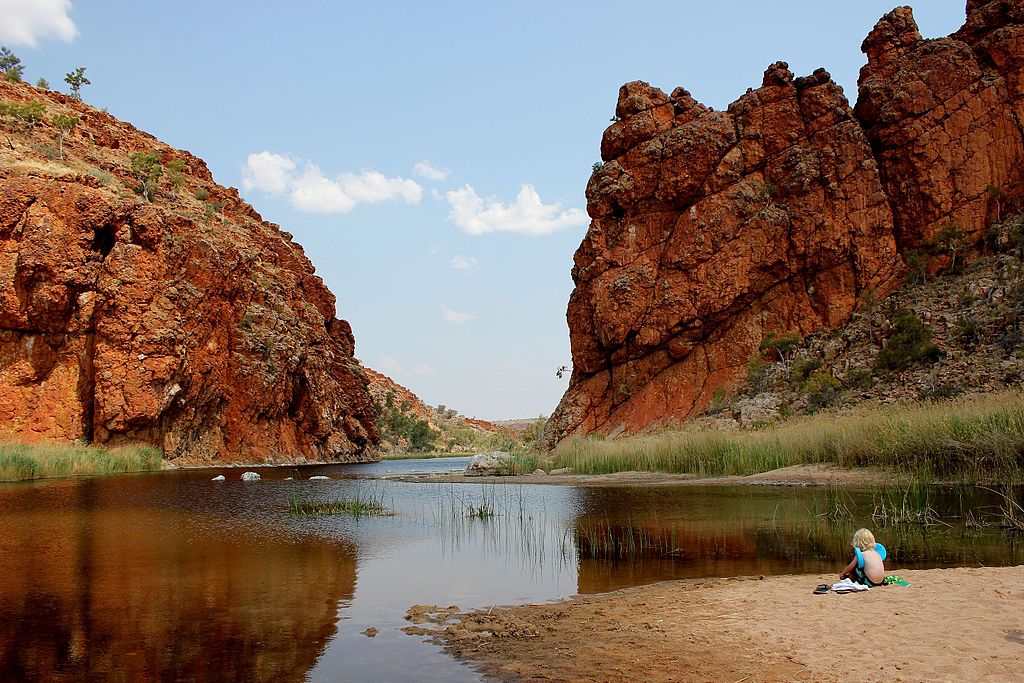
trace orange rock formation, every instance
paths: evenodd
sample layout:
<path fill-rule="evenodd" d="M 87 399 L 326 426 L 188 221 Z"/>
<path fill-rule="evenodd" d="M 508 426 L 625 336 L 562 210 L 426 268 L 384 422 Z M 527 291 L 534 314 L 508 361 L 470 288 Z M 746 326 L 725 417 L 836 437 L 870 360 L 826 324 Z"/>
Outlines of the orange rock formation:
<path fill-rule="evenodd" d="M 335 300 L 291 236 L 265 221 L 232 190 L 217 186 L 202 161 L 74 99 L 24 84 L 0 83 L 0 98 L 10 103 L 41 102 L 47 111 L 33 127 L 7 119 L 0 166 L 0 437 L 22 440 L 83 440 L 101 444 L 140 442 L 161 447 L 167 458 L 182 463 L 221 461 L 267 462 L 364 459 L 378 440 L 365 378 L 353 356 L 354 338 L 347 322 L 335 318 Z M 153 152 L 164 167 L 151 204 L 137 194 L 141 182 L 131 168 L 130 153 Z M 54 115 L 76 116 L 81 122 L 63 142 L 64 159 L 54 158 Z"/>
<path fill-rule="evenodd" d="M 749 91 L 721 113 L 704 107 L 680 87 L 670 95 L 639 81 L 621 87 L 614 121 L 600 144 L 603 162 L 587 186 L 588 212 L 594 221 L 575 256 L 574 289 L 567 311 L 574 367 L 569 388 L 545 429 L 543 443 L 550 447 L 570 434 L 634 432 L 650 426 L 683 420 L 704 410 L 716 388 L 738 382 L 752 353 L 769 332 L 809 332 L 846 323 L 865 289 L 892 290 L 904 268 L 901 251 L 933 237 L 950 222 L 977 241 L 1003 202 L 1024 192 L 1024 69 L 1024 1 L 970 0 L 966 25 L 949 39 L 922 40 L 909 7 L 898 8 L 882 18 L 861 47 L 869 59 L 860 77 L 860 98 L 855 111 L 825 70 L 797 79 L 781 61 L 767 68 L 761 88 Z"/>

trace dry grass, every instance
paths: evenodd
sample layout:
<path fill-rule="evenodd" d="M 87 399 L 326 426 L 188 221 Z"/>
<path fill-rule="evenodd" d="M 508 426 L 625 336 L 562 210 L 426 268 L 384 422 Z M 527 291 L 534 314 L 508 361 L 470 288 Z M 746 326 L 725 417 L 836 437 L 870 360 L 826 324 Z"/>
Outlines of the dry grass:
<path fill-rule="evenodd" d="M 62 444 L 46 443 L 32 444 L 0 443 L 0 481 L 16 481 L 46 478 L 113 474 L 159 470 L 161 466 L 162 454 L 158 449 L 146 446 L 126 446 L 109 449 L 78 444 Z"/>
<path fill-rule="evenodd" d="M 608 473 L 620 471 L 655 471 L 713 476 L 751 474 L 799 464 L 828 463 L 846 467 L 876 467 L 907 473 L 922 479 L 954 479 L 967 482 L 1019 481 L 1024 470 L 1024 394 L 1014 389 L 996 394 L 936 403 L 923 403 L 865 408 L 850 414 L 819 413 L 755 431 L 699 432 L 674 431 L 617 440 L 574 438 L 562 444 L 551 455 L 551 467 L 572 467 L 576 473 Z"/>

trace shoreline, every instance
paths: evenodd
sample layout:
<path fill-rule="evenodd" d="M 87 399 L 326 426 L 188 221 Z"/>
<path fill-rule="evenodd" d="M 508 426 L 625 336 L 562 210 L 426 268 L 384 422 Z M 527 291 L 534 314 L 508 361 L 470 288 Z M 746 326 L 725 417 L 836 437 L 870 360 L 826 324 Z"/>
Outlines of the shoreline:
<path fill-rule="evenodd" d="M 669 581 L 596 595 L 580 595 L 555 603 L 501 607 L 467 612 L 417 605 L 408 611 L 406 633 L 443 645 L 447 652 L 493 680 L 601 681 L 843 681 L 855 670 L 863 679 L 905 681 L 937 680 L 1024 681 L 1024 565 L 1012 567 L 905 570 L 893 566 L 886 569 L 911 581 L 910 587 L 879 587 L 863 593 L 812 595 L 815 584 L 836 582 L 835 574 L 723 578 Z"/>
<path fill-rule="evenodd" d="M 905 475 L 867 468 L 847 469 L 831 465 L 796 465 L 751 475 L 732 475 L 717 477 L 700 477 L 690 474 L 632 471 L 603 474 L 531 474 L 488 476 L 468 476 L 463 473 L 439 473 L 408 475 L 378 476 L 374 478 L 414 483 L 436 483 L 557 485 L 587 487 L 670 486 L 738 485 L 785 486 L 803 486 L 856 485 L 875 486 L 896 483 L 909 479 Z"/>

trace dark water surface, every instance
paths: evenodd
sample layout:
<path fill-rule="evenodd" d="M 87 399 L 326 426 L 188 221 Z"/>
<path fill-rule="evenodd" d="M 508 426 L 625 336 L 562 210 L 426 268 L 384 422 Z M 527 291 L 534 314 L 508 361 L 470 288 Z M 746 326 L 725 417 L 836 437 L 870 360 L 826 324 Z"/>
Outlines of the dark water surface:
<path fill-rule="evenodd" d="M 964 519 L 996 521 L 1003 498 L 990 491 L 929 488 L 911 491 L 801 487 L 708 487 L 606 488 L 421 484 L 374 479 L 388 474 L 463 469 L 467 459 L 438 459 L 345 466 L 261 469 L 262 482 L 240 482 L 241 470 L 174 471 L 157 474 L 0 485 L 0 680 L 473 681 L 480 677 L 430 644 L 402 633 L 404 612 L 413 604 L 458 605 L 464 609 L 549 600 L 675 578 L 839 571 L 849 558 L 849 537 L 858 526 L 870 526 L 890 550 L 889 569 L 1020 564 L 1024 554 L 1015 537 L 995 527 L 967 528 Z M 393 517 L 298 517 L 287 512 L 290 499 L 326 501 L 358 495 L 379 497 L 397 513 Z M 871 517 L 882 502 L 915 509 L 932 508 L 945 523 L 881 528 Z M 495 515 L 471 518 L 465 512 L 482 507 Z M 380 630 L 374 639 L 361 634 L 370 626 Z M 316 474 L 331 476 L 331 481 L 307 481 Z M 229 481 L 209 481 L 222 472 Z"/>

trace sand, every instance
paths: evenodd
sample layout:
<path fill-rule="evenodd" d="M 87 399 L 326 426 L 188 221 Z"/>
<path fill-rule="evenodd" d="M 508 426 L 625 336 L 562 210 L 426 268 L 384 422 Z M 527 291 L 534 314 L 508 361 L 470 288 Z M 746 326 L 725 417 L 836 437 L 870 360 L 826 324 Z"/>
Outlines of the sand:
<path fill-rule="evenodd" d="M 1005 568 L 971 568 L 895 571 L 913 584 L 908 587 L 883 587 L 862 593 L 813 595 L 814 585 L 838 580 L 833 574 L 667 582 L 551 604 L 522 606 L 459 614 L 456 608 L 431 612 L 436 608 L 416 606 L 409 614 L 411 635 L 436 639 L 457 657 L 470 662 L 487 675 L 501 680 L 588 681 L 974 681 L 989 682 L 1024 681 L 1024 566 Z"/>

